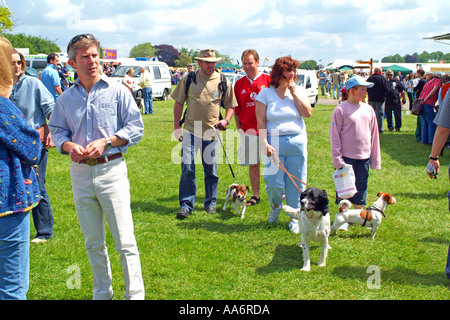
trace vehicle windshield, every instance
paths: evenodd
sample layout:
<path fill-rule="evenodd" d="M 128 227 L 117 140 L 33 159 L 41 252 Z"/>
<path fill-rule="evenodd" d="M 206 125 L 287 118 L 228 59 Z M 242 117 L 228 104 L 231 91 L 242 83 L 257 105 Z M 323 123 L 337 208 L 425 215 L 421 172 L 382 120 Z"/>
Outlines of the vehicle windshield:
<path fill-rule="evenodd" d="M 134 71 L 133 76 L 131 77 L 136 78 L 140 77 L 140 67 L 138 66 L 126 66 L 122 65 L 117 68 L 112 75 L 112 77 L 124 77 L 126 73 L 129 69 L 133 69 Z"/>

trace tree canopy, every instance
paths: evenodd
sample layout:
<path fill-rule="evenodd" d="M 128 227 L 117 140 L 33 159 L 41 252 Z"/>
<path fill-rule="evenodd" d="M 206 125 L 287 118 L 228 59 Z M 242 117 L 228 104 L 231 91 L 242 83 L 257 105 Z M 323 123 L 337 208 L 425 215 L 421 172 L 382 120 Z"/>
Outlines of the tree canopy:
<path fill-rule="evenodd" d="M 11 12 L 8 8 L 4 7 L 0 7 L 0 32 L 2 32 L 6 30 L 12 31 L 14 24 L 11 20 Z"/>
<path fill-rule="evenodd" d="M 38 53 L 48 54 L 54 52 L 61 52 L 61 49 L 53 41 L 39 37 L 22 34 L 23 33 L 17 34 L 3 33 L 2 35 L 9 40 L 14 48 L 29 48 L 30 54 L 40 54 Z"/>

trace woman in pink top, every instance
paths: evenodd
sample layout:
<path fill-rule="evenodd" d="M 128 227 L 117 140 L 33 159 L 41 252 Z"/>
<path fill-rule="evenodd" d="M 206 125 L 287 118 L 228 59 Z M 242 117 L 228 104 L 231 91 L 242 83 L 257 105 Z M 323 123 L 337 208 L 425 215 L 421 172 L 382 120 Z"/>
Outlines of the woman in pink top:
<path fill-rule="evenodd" d="M 363 102 L 366 96 L 367 91 L 367 87 L 372 87 L 374 83 L 366 82 L 361 76 L 354 76 L 347 81 L 342 97 L 342 103 L 337 106 L 332 113 L 330 129 L 330 137 L 333 166 L 337 169 L 341 168 L 346 164 L 351 164 L 355 173 L 357 193 L 352 198 L 348 199 L 356 208 L 362 208 L 366 203 L 367 190 L 369 171 L 369 166 L 373 169 L 381 169 L 381 164 L 379 134 L 377 121 L 375 113 L 371 106 Z"/>
<path fill-rule="evenodd" d="M 433 144 L 434 135 L 436 130 L 436 125 L 434 124 L 435 110 L 435 105 L 438 98 L 438 93 L 441 86 L 441 82 L 438 76 L 432 75 L 428 81 L 424 86 L 419 98 L 424 100 L 423 111 L 421 115 L 422 120 L 421 141 L 422 144 Z"/>

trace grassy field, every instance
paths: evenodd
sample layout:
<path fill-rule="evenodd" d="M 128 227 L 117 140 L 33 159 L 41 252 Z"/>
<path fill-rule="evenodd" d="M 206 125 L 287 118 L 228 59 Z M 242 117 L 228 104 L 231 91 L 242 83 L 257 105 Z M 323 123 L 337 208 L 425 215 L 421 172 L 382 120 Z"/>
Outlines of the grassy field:
<path fill-rule="evenodd" d="M 301 237 L 288 231 L 288 217 L 282 213 L 277 224 L 268 224 L 269 203 L 262 184 L 262 200 L 257 206 L 248 207 L 244 221 L 229 207 L 225 213 L 222 209 L 226 187 L 234 181 L 223 155 L 218 169 L 220 178 L 217 215 L 209 215 L 203 210 L 204 190 L 202 166 L 197 169 L 198 195 L 194 215 L 183 221 L 177 221 L 180 165 L 173 163 L 171 155 L 176 154 L 178 143 L 171 139 L 173 124 L 173 101 L 154 102 L 155 115 L 144 115 L 145 131 L 143 140 L 126 155 L 130 181 L 135 232 L 140 252 L 147 299 L 154 300 L 267 300 L 411 300 L 445 300 L 450 298 L 450 293 L 444 272 L 450 235 L 447 192 L 450 186 L 445 174 L 432 182 L 426 175 L 425 168 L 431 147 L 416 142 L 414 136 L 417 117 L 403 113 L 403 132 L 384 133 L 381 137 L 382 169 L 369 171 L 368 205 L 374 201 L 379 190 L 390 193 L 396 197 L 398 203 L 388 208 L 375 240 L 371 241 L 369 229 L 356 226 L 330 237 L 330 250 L 326 268 L 318 268 L 317 263 L 320 252 L 320 244 L 313 244 L 311 250 L 311 273 L 302 272 L 302 250 L 296 245 Z M 29 300 L 92 299 L 93 280 L 74 206 L 69 173 L 69 157 L 60 155 L 54 148 L 50 152 L 47 183 L 54 214 L 55 236 L 50 242 L 31 246 L 31 262 Z M 329 120 L 334 106 L 318 105 L 306 122 L 309 142 L 308 183 L 334 194 L 329 138 Z M 123 299 L 124 287 L 119 258 L 109 231 L 107 241 L 112 267 L 115 299 Z M 236 164 L 235 157 L 228 150 L 238 182 L 249 185 L 248 170 Z M 441 162 L 445 173 L 450 160 L 450 150 L 446 149 Z M 331 202 L 330 209 L 332 222 L 338 207 Z"/>

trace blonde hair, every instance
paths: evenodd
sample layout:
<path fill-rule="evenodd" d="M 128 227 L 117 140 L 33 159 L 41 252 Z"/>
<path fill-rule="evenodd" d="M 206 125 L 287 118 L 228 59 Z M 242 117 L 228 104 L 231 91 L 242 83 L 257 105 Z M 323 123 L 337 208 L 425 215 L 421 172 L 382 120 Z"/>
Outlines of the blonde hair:
<path fill-rule="evenodd" d="M 8 98 L 11 93 L 12 85 L 12 70 L 11 65 L 12 53 L 12 49 L 11 42 L 4 37 L 0 36 L 0 96 Z"/>
<path fill-rule="evenodd" d="M 12 75 L 11 58 L 12 60 L 12 46 L 8 39 L 7 39 L 0 35 L 0 96 L 8 98 L 10 94 L 12 87 L 13 80 Z"/>

